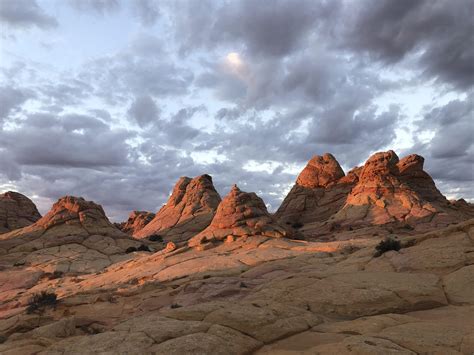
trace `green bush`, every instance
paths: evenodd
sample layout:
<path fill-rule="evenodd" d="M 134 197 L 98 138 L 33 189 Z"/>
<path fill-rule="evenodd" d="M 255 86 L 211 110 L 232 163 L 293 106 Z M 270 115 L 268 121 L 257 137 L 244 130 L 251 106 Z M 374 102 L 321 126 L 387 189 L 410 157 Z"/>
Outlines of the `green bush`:
<path fill-rule="evenodd" d="M 56 308 L 57 302 L 57 295 L 53 292 L 42 291 L 41 293 L 36 293 L 28 300 L 27 314 L 36 313 L 42 314 L 48 308 Z"/>
<path fill-rule="evenodd" d="M 376 251 L 375 255 L 373 256 L 377 257 L 380 256 L 385 253 L 385 252 L 394 250 L 395 251 L 399 251 L 401 248 L 401 242 L 393 238 L 390 237 L 383 240 L 375 247 Z"/>
<path fill-rule="evenodd" d="M 156 242 L 163 242 L 163 239 L 161 235 L 154 234 L 150 236 L 147 238 L 151 241 Z"/>

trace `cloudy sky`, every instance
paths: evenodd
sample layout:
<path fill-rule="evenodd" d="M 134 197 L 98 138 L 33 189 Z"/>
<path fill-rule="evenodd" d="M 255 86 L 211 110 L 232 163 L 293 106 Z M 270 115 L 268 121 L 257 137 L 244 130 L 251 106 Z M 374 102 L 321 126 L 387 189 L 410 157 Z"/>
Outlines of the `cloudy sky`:
<path fill-rule="evenodd" d="M 132 209 L 156 211 L 164 203 L 178 177 L 210 173 L 220 194 L 225 195 L 234 182 L 246 191 L 256 191 L 274 211 L 300 171 L 313 154 L 333 153 L 346 170 L 362 163 L 372 152 L 393 149 L 401 156 L 414 152 L 425 156 L 425 167 L 447 197 L 474 199 L 474 122 L 473 117 L 474 77 L 473 0 L 419 0 L 243 1 L 67 0 L 0 0 L 0 191 L 17 190 L 33 198 L 43 213 L 63 194 L 79 195 L 102 204 L 112 220 L 123 220 Z"/>

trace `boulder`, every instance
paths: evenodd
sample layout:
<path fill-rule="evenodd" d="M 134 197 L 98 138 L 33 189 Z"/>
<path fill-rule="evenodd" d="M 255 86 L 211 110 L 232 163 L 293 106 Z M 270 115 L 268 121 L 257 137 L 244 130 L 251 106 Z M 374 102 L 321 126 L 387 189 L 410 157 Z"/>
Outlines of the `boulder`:
<path fill-rule="evenodd" d="M 25 196 L 16 192 L 8 191 L 0 195 L 0 234 L 31 225 L 41 218 L 41 216 L 33 202 Z"/>
<path fill-rule="evenodd" d="M 148 223 L 152 221 L 156 214 L 150 212 L 144 211 L 132 211 L 128 218 L 126 222 L 120 223 L 117 227 L 122 231 L 130 235 L 134 235 L 144 228 Z"/>

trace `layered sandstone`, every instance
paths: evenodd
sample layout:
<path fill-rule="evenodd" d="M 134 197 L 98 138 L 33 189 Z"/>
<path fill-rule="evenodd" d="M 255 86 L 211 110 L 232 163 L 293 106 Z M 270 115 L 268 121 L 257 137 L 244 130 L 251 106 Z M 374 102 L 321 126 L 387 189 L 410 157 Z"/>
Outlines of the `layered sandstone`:
<path fill-rule="evenodd" d="M 132 211 L 129 216 L 126 222 L 120 223 L 117 227 L 122 231 L 130 235 L 134 235 L 144 228 L 147 224 L 151 222 L 155 216 L 155 214 L 150 212 L 144 211 Z"/>
<path fill-rule="evenodd" d="M 23 265 L 48 272 L 75 273 L 80 273 L 100 270 L 115 262 L 129 258 L 125 253 L 129 247 L 138 248 L 141 243 L 129 237 L 118 229 L 109 221 L 100 205 L 79 197 L 66 196 L 59 199 L 48 213 L 32 225 L 0 235 L 0 254 L 4 254 L 1 259 L 0 268 L 15 265 Z"/>
<path fill-rule="evenodd" d="M 286 197 L 275 215 L 280 222 L 298 229 L 307 237 L 332 234 L 335 229 L 350 229 L 389 224 L 396 228 L 411 228 L 428 229 L 446 225 L 474 217 L 474 208 L 470 203 L 450 202 L 440 193 L 430 175 L 423 170 L 424 158 L 414 153 L 401 159 L 392 151 L 373 154 L 363 166 L 354 168 L 345 175 L 336 159 L 330 154 L 313 157 L 298 177 L 296 183 Z"/>
<path fill-rule="evenodd" d="M 415 227 L 423 225 L 433 227 L 461 221 L 470 217 L 474 211 L 468 207 L 460 211 L 456 211 L 446 198 L 437 189 L 433 180 L 423 169 L 424 159 L 420 155 L 412 154 L 400 160 L 394 151 L 376 153 L 368 159 L 360 173 L 358 182 L 352 189 L 343 208 L 334 216 L 333 220 L 343 224 L 360 225 L 377 225 L 391 223 L 407 223 Z"/>
<path fill-rule="evenodd" d="M 345 203 L 348 195 L 357 182 L 360 168 L 356 168 L 352 170 L 346 175 L 337 161 L 332 155 L 328 153 L 322 156 L 314 156 L 300 174 L 295 184 L 275 214 L 275 216 L 281 223 L 298 228 L 308 223 L 325 221 L 331 216 L 338 212 Z"/>
<path fill-rule="evenodd" d="M 289 234 L 286 229 L 279 224 L 268 212 L 263 200 L 254 193 L 249 193 L 241 191 L 235 184 L 229 193 L 221 202 L 212 221 L 208 227 L 190 240 L 189 244 L 192 246 L 200 245 L 203 241 L 218 240 L 222 240 L 228 236 L 236 237 L 256 235 L 260 235 L 277 238 L 286 236 Z"/>
<path fill-rule="evenodd" d="M 41 216 L 33 202 L 25 196 L 16 192 L 8 191 L 0 195 L 0 234 L 4 233 L 33 224 L 34 223 L 41 218 Z"/>
<path fill-rule="evenodd" d="M 211 176 L 207 175 L 202 175 L 192 179 L 188 177 L 181 177 L 176 184 L 170 197 L 165 206 L 161 208 L 151 222 L 148 223 L 145 227 L 134 234 L 135 238 L 144 238 L 153 235 L 161 235 L 165 241 L 183 241 L 200 232 L 209 225 L 221 200 L 220 196 L 214 187 Z"/>

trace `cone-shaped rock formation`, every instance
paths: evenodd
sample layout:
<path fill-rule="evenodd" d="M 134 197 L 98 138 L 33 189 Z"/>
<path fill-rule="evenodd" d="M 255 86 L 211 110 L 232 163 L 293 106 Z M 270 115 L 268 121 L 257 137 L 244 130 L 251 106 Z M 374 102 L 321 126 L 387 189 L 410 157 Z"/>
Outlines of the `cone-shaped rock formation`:
<path fill-rule="evenodd" d="M 118 228 L 125 233 L 132 235 L 136 234 L 136 233 L 144 228 L 148 223 L 152 221 L 156 214 L 150 212 L 144 211 L 132 211 L 126 221 L 117 225 Z"/>
<path fill-rule="evenodd" d="M 472 205 L 448 201 L 436 187 L 434 181 L 423 169 L 424 158 L 415 154 L 407 156 L 400 160 L 393 150 L 372 155 L 363 166 L 352 169 L 346 176 L 333 156 L 329 154 L 313 157 L 299 176 L 296 183 L 282 203 L 275 216 L 280 222 L 298 228 L 309 223 L 314 225 L 303 230 L 304 233 L 326 229 L 322 226 L 327 222 L 333 225 L 356 227 L 391 223 L 416 226 L 441 226 L 460 221 L 474 216 L 474 209 Z"/>
<path fill-rule="evenodd" d="M 205 241 L 214 240 L 222 240 L 230 235 L 236 237 L 256 235 L 262 235 L 270 237 L 284 237 L 288 235 L 288 231 L 277 222 L 268 212 L 262 199 L 254 193 L 249 193 L 241 191 L 235 184 L 228 195 L 222 200 L 210 225 L 203 231 L 194 237 L 189 242 L 189 246 L 195 246 L 200 244 Z"/>
<path fill-rule="evenodd" d="M 16 192 L 8 191 L 0 195 L 0 233 L 5 233 L 16 229 L 25 227 L 34 223 L 41 218 L 41 216 L 33 202 L 25 196 Z"/>
<path fill-rule="evenodd" d="M 307 223 L 324 221 L 337 212 L 345 204 L 346 199 L 352 188 L 357 182 L 360 169 L 356 168 L 351 170 L 346 177 L 344 172 L 335 158 L 330 154 L 326 154 L 322 156 L 314 156 L 300 174 L 297 179 L 296 183 L 290 191 L 274 216 L 282 223 L 293 226 L 297 228 Z"/>
<path fill-rule="evenodd" d="M 111 224 L 100 205 L 77 197 L 67 196 L 59 199 L 48 213 L 32 225 L 0 235 L 0 253 L 2 257 L 0 267 L 15 264 L 33 266 L 48 272 L 68 272 L 77 273 L 98 271 L 115 262 L 128 258 L 126 250 L 131 247 L 139 247 L 141 242 L 131 238 Z"/>
<path fill-rule="evenodd" d="M 463 219 L 462 213 L 469 213 L 469 209 L 461 213 L 455 210 L 450 202 L 440 193 L 431 177 L 423 170 L 424 158 L 414 153 L 400 160 L 394 151 L 376 153 L 369 158 L 361 171 L 358 182 L 349 195 L 345 205 L 334 217 L 335 220 L 344 224 L 384 224 L 392 222 L 406 222 L 414 225 L 425 223 L 439 224 L 443 225 Z"/>
<path fill-rule="evenodd" d="M 211 176 L 207 175 L 202 175 L 192 179 L 188 177 L 181 177 L 176 184 L 171 195 L 166 205 L 162 207 L 151 222 L 147 224 L 144 228 L 135 233 L 133 237 L 142 238 L 157 234 L 162 236 L 165 241 L 182 241 L 187 239 L 205 229 L 210 223 L 221 200 L 220 196 L 214 187 Z"/>

